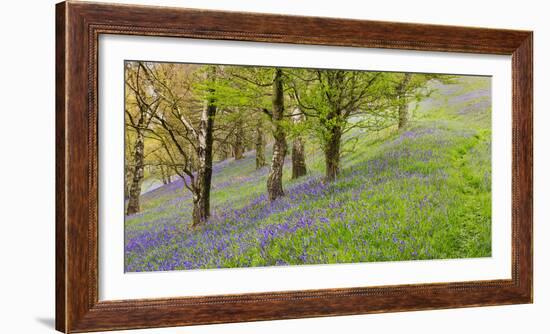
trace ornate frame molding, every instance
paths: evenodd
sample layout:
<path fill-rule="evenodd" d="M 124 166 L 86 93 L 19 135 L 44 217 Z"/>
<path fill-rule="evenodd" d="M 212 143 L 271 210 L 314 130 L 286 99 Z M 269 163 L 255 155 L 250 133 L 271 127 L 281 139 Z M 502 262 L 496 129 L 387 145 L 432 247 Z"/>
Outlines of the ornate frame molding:
<path fill-rule="evenodd" d="M 56 329 L 65 332 L 92 331 L 309 317 L 525 303 L 532 303 L 532 198 L 533 178 L 532 165 L 533 43 L 532 32 L 524 31 L 458 27 L 370 21 L 199 10 L 175 8 L 105 4 L 67 1 L 56 5 L 56 309 Z M 97 91 L 98 38 L 100 34 L 112 34 L 307 44 L 433 51 L 512 55 L 513 112 L 512 211 L 512 280 L 500 280 L 316 290 L 194 297 L 115 301 L 98 301 L 97 196 Z"/>

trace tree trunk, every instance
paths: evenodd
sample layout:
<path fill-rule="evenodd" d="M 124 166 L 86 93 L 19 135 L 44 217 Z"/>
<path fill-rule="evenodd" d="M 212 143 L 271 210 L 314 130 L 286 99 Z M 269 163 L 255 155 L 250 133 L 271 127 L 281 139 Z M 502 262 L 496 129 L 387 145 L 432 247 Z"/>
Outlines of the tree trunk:
<path fill-rule="evenodd" d="M 292 179 L 298 178 L 307 174 L 307 170 L 306 166 L 305 157 L 304 141 L 301 136 L 297 136 L 293 141 L 292 150 Z M 301 112 L 299 108 L 295 108 L 293 114 L 292 119 L 295 124 L 303 121 L 305 117 Z"/>
<path fill-rule="evenodd" d="M 307 170 L 305 161 L 304 142 L 301 137 L 298 137 L 293 140 L 292 151 L 292 179 L 298 178 L 307 174 Z"/>
<path fill-rule="evenodd" d="M 125 200 L 130 198 L 129 197 L 130 190 L 132 179 L 132 173 L 131 168 L 130 166 L 126 166 L 125 171 L 125 177 L 124 198 Z"/>
<path fill-rule="evenodd" d="M 243 120 L 239 119 L 238 118 L 234 137 L 233 154 L 235 160 L 239 160 L 244 158 L 244 150 L 245 152 L 244 144 L 244 133 L 242 121 Z"/>
<path fill-rule="evenodd" d="M 265 152 L 265 140 L 262 125 L 261 119 L 259 119 L 257 123 L 256 134 L 255 146 L 256 152 L 256 170 L 260 169 L 266 165 Z"/>
<path fill-rule="evenodd" d="M 229 144 L 225 143 L 219 143 L 216 150 L 218 154 L 218 159 L 222 161 L 227 159 L 230 157 L 231 153 L 231 147 Z"/>
<path fill-rule="evenodd" d="M 167 185 L 169 183 L 168 179 L 167 174 L 163 165 L 160 165 L 159 167 L 161 175 L 161 180 L 163 184 L 163 185 Z"/>
<path fill-rule="evenodd" d="M 398 129 L 402 129 L 408 125 L 409 118 L 408 107 L 408 98 L 406 94 L 408 84 L 409 84 L 412 74 L 410 73 L 405 73 L 403 78 L 397 90 L 398 106 Z"/>
<path fill-rule="evenodd" d="M 162 167 L 163 168 L 164 180 L 164 184 L 166 185 L 171 183 L 171 179 L 170 170 L 168 168 Z"/>
<path fill-rule="evenodd" d="M 407 126 L 408 124 L 408 104 L 404 103 L 402 104 L 400 104 L 398 108 L 399 112 L 398 129 L 401 129 Z"/>
<path fill-rule="evenodd" d="M 340 169 L 340 150 L 341 142 L 342 130 L 340 126 L 335 125 L 331 129 L 330 137 L 327 141 L 324 148 L 326 169 L 326 181 L 334 181 L 339 173 Z"/>
<path fill-rule="evenodd" d="M 139 212 L 140 208 L 139 197 L 141 193 L 141 187 L 143 179 L 144 173 L 144 138 L 143 134 L 141 130 L 137 130 L 135 147 L 134 150 L 134 168 L 132 180 L 128 193 L 129 197 L 128 198 L 127 215 L 131 215 Z"/>
<path fill-rule="evenodd" d="M 192 227 L 195 227 L 200 225 L 204 223 L 208 219 L 209 213 L 207 210 L 205 200 L 199 196 L 193 196 L 193 200 L 192 221 Z"/>
<path fill-rule="evenodd" d="M 275 141 L 273 147 L 273 153 L 270 170 L 267 181 L 268 200 L 272 201 L 284 195 L 282 183 L 282 176 L 287 147 L 285 131 L 281 124 L 281 120 L 283 119 L 284 105 L 282 73 L 282 69 L 276 68 L 274 77 L 273 86 L 272 111 L 272 120 L 274 128 L 274 134 L 273 134 Z"/>
<path fill-rule="evenodd" d="M 213 148 L 213 135 L 214 119 L 217 109 L 213 98 L 209 97 L 205 102 L 201 117 L 198 135 L 198 154 L 199 169 L 197 173 L 197 180 L 198 184 L 195 187 L 197 193 L 194 197 L 193 218 L 193 226 L 204 223 L 208 218 L 210 214 L 210 196 L 212 172 Z"/>

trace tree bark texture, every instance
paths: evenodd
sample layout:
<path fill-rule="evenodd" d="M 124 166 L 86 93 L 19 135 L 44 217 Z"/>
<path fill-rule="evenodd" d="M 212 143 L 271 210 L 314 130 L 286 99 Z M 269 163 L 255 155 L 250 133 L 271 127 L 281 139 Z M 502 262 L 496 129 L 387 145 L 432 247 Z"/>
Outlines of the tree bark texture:
<path fill-rule="evenodd" d="M 275 71 L 273 85 L 272 110 L 272 120 L 274 128 L 274 138 L 273 153 L 270 170 L 267 181 L 268 198 L 271 202 L 284 195 L 282 179 L 283 170 L 287 147 L 285 131 L 281 124 L 283 118 L 284 106 L 282 70 L 276 67 Z"/>
<path fill-rule="evenodd" d="M 129 196 L 131 184 L 133 177 L 132 173 L 131 166 L 126 166 L 125 171 L 125 179 L 124 196 L 124 200 L 129 199 Z M 128 160 L 130 159 L 128 158 L 127 158 Z"/>
<path fill-rule="evenodd" d="M 193 198 L 193 207 L 192 216 L 193 222 L 192 227 L 196 227 L 204 223 L 205 223 L 208 218 L 209 214 L 206 210 L 206 203 L 205 199 L 200 197 L 201 196 L 194 195 Z"/>
<path fill-rule="evenodd" d="M 326 143 L 324 152 L 325 154 L 326 176 L 326 181 L 334 181 L 338 175 L 340 171 L 340 150 L 341 144 L 342 130 L 340 126 L 335 125 L 331 128 L 330 135 Z"/>
<path fill-rule="evenodd" d="M 134 167 L 132 180 L 128 192 L 128 202 L 126 214 L 131 215 L 140 212 L 140 204 L 139 199 L 141 192 L 141 187 L 144 175 L 144 136 L 142 130 L 136 130 L 136 140 L 134 150 L 134 158 L 133 165 Z"/>
<path fill-rule="evenodd" d="M 193 227 L 205 222 L 210 217 L 210 196 L 212 172 L 213 148 L 213 136 L 214 118 L 217 110 L 214 99 L 209 97 L 206 101 L 202 112 L 200 122 L 198 134 L 198 141 L 199 143 L 197 151 L 198 161 L 199 166 L 196 181 L 198 184 L 195 185 L 196 193 L 193 197 Z"/>

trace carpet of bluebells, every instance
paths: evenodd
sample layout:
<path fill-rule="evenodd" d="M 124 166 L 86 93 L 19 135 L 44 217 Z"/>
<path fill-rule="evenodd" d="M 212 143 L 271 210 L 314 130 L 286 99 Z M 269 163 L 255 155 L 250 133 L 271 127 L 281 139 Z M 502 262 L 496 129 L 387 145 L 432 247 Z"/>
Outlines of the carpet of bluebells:
<path fill-rule="evenodd" d="M 323 181 L 323 154 L 311 144 L 308 148 L 308 175 L 296 180 L 290 180 L 290 158 L 286 159 L 284 177 L 285 196 L 271 203 L 267 200 L 265 190 L 268 167 L 256 171 L 254 152 L 249 152 L 239 161 L 228 160 L 214 164 L 212 192 L 212 216 L 205 225 L 191 229 L 191 195 L 180 180 L 142 194 L 142 213 L 125 217 L 125 272 L 262 266 L 462 258 L 491 256 L 491 137 L 490 80 L 485 78 L 462 78 L 457 84 L 438 85 L 432 95 L 414 108 L 414 121 L 406 131 L 389 130 L 377 133 L 367 133 L 360 130 L 350 133 L 342 162 L 342 172 L 338 180 L 330 184 Z"/>

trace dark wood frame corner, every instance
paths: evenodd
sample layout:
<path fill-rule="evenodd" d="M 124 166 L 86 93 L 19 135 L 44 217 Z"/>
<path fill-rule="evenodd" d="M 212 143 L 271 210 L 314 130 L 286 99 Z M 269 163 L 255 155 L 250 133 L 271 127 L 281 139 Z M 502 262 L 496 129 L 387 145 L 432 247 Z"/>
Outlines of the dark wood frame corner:
<path fill-rule="evenodd" d="M 528 31 L 506 30 L 290 16 L 77 2 L 58 3 L 56 10 L 56 294 L 56 329 L 65 332 L 74 332 L 186 325 L 355 314 L 525 303 L 532 302 L 533 259 L 532 254 L 532 233 L 533 143 L 532 139 L 533 85 L 533 34 Z M 113 301 L 98 301 L 97 196 L 97 82 L 98 38 L 99 34 L 113 34 L 252 41 L 433 51 L 512 55 L 513 111 L 512 216 L 512 278 L 507 280 L 475 281 L 452 283 L 350 288 L 198 297 Z"/>

